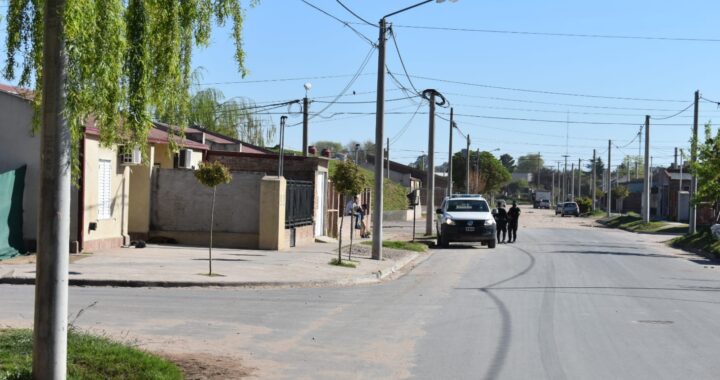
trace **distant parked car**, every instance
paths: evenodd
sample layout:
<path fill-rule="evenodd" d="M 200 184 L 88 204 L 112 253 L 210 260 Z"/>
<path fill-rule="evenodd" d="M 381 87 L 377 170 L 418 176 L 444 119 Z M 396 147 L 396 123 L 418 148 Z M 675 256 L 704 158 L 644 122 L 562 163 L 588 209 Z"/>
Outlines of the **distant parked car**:
<path fill-rule="evenodd" d="M 539 208 L 544 209 L 550 209 L 551 207 L 550 201 L 546 199 L 542 199 L 539 204 Z"/>
<path fill-rule="evenodd" d="M 558 202 L 555 209 L 555 215 L 560 215 L 562 213 L 564 202 Z"/>
<path fill-rule="evenodd" d="M 565 202 L 562 209 L 561 216 L 563 217 L 567 215 L 573 215 L 577 217 L 579 216 L 579 208 L 576 202 Z"/>

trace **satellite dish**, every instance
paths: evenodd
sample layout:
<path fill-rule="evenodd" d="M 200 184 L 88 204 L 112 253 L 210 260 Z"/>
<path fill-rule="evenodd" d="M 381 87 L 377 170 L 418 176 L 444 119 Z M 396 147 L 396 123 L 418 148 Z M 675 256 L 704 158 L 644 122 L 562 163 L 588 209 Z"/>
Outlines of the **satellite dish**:
<path fill-rule="evenodd" d="M 304 85 L 305 90 L 308 91 L 312 88 L 312 84 L 310 82 L 306 82 Z"/>

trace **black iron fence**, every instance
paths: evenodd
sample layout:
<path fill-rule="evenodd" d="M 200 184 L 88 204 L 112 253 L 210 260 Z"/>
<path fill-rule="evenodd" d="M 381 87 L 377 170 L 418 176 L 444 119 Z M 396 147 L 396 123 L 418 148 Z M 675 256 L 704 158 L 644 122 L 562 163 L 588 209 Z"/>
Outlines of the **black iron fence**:
<path fill-rule="evenodd" d="M 285 228 L 291 228 L 300 226 L 313 225 L 314 207 L 314 187 L 312 181 L 286 180 L 286 199 L 285 222 Z"/>

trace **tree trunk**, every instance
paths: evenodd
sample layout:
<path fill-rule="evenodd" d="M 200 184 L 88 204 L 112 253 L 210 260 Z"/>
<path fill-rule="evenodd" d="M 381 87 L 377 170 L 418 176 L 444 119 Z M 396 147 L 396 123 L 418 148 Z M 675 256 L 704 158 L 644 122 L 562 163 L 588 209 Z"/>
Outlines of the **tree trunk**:
<path fill-rule="evenodd" d="M 210 236 L 209 243 L 209 275 L 212 276 L 212 251 L 213 235 L 214 213 L 215 201 L 216 187 L 213 187 L 213 194 L 211 210 Z"/>
<path fill-rule="evenodd" d="M 64 116 L 66 63 L 64 33 L 65 0 L 46 0 L 44 9 L 42 101 L 41 164 L 40 196 L 38 200 L 40 205 L 37 241 L 37 250 L 32 369 L 34 379 L 66 379 L 67 359 L 68 267 L 69 263 L 68 246 L 70 224 L 71 150 L 70 132 Z"/>
<path fill-rule="evenodd" d="M 354 212 L 349 216 L 351 216 L 350 223 L 351 223 L 350 242 L 348 257 L 349 262 L 351 259 L 352 249 L 353 243 L 353 239 L 355 227 L 355 223 L 353 223 L 354 213 Z"/>
<path fill-rule="evenodd" d="M 340 224 L 339 236 L 338 241 L 339 239 L 338 256 L 338 264 L 342 263 L 341 253 L 342 249 L 342 236 L 344 221 L 344 206 L 339 213 L 341 217 Z"/>

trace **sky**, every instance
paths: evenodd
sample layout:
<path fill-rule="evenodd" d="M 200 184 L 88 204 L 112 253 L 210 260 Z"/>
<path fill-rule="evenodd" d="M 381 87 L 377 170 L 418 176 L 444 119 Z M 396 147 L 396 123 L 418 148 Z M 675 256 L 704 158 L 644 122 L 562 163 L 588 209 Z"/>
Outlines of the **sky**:
<path fill-rule="evenodd" d="M 638 155 L 638 132 L 647 114 L 651 115 L 651 154 L 654 166 L 672 163 L 674 147 L 688 149 L 691 130 L 693 92 L 699 89 L 704 99 L 720 101 L 720 81 L 715 71 L 720 57 L 720 32 L 716 26 L 720 2 L 709 0 L 668 1 L 612 0 L 599 1 L 462 0 L 429 3 L 389 18 L 398 48 L 389 34 L 386 46 L 387 66 L 400 83 L 385 75 L 385 136 L 391 138 L 391 159 L 407 164 L 428 150 L 428 104 L 399 88 L 434 89 L 442 93 L 452 106 L 459 131 L 455 132 L 453 152 L 465 147 L 463 134 L 470 135 L 471 148 L 519 156 L 540 151 L 547 166 L 553 166 L 567 154 L 569 163 L 592 158 L 593 148 L 606 162 L 609 138 L 613 141 L 613 164 L 626 155 Z M 419 0 L 342 0 L 345 5 L 373 25 L 368 25 L 342 8 L 336 0 L 305 0 L 349 24 L 344 24 L 298 0 L 262 0 L 258 6 L 247 9 L 243 34 L 249 75 L 241 79 L 232 56 L 232 44 L 228 27 L 215 29 L 211 45 L 194 53 L 193 67 L 203 67 L 200 88 L 215 87 L 229 97 L 245 97 L 260 105 L 303 98 L 306 94 L 302 84 L 311 83 L 309 141 L 328 140 L 341 142 L 374 140 L 377 60 L 377 22 L 382 16 L 413 4 Z M 289 115 L 286 146 L 301 150 L 302 132 L 299 107 L 281 107 L 265 113 L 262 117 L 278 125 L 281 114 Z M 436 119 L 435 164 L 448 160 L 449 109 L 438 107 Z M 700 102 L 700 123 L 720 116 L 718 105 L 709 101 Z M 404 74 L 397 49 L 413 82 Z M 651 38 L 606 38 L 595 35 Z M 678 116 L 661 120 L 686 108 Z"/>

